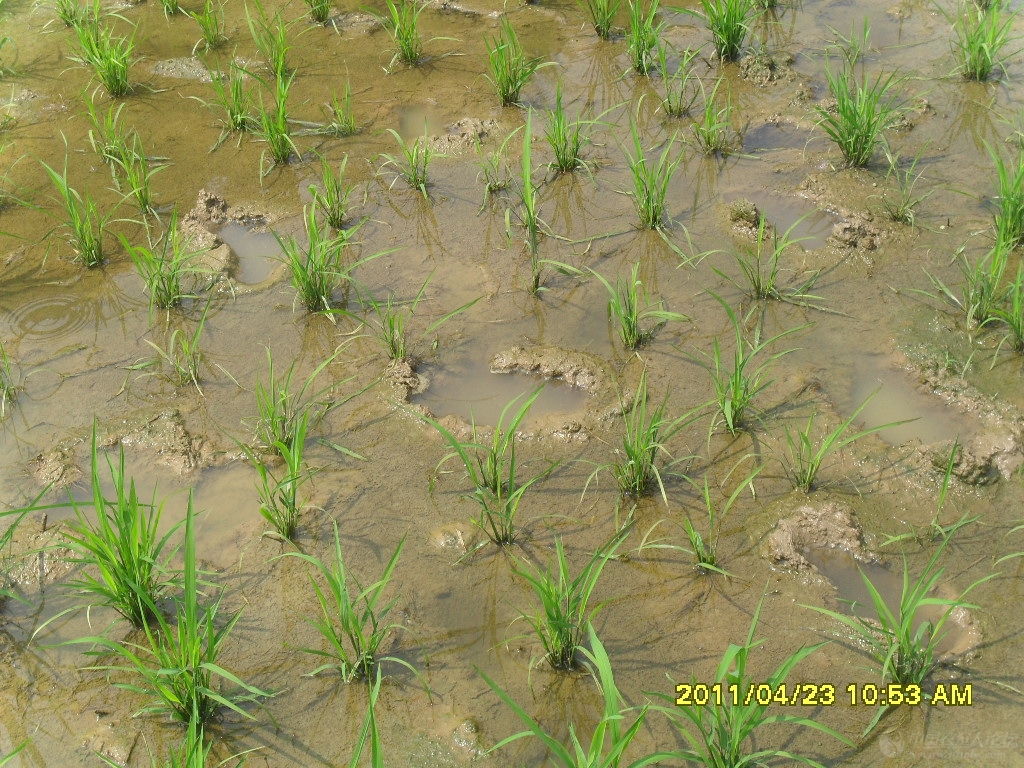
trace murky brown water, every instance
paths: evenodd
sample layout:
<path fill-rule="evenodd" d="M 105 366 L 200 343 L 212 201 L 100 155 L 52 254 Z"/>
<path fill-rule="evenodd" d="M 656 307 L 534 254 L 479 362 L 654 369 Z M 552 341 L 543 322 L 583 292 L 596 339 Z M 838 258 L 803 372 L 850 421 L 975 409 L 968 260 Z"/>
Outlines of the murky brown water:
<path fill-rule="evenodd" d="M 835 590 L 821 577 L 771 571 L 759 550 L 766 533 L 798 503 L 783 472 L 784 428 L 802 426 L 813 409 L 834 426 L 881 384 L 865 423 L 917 417 L 920 421 L 849 446 L 823 468 L 823 485 L 807 503 L 838 499 L 852 506 L 871 549 L 891 536 L 927 527 L 935 513 L 939 477 L 922 442 L 942 453 L 954 437 L 1020 432 L 1023 360 L 917 292 L 932 289 L 925 270 L 958 287 L 955 249 L 984 253 L 996 180 L 986 145 L 1002 146 L 1019 114 L 1024 68 L 1015 56 L 998 84 L 968 85 L 953 77 L 946 20 L 928 4 L 816 2 L 781 8 L 756 23 L 753 46 L 795 57 L 779 79 L 763 88 L 743 79 L 738 66 L 701 61 L 701 77 L 725 76 L 745 155 L 706 159 L 690 146 L 670 187 L 668 237 L 684 254 L 707 253 L 689 265 L 658 234 L 636 231 L 627 164 L 630 114 L 651 153 L 690 128 L 659 113 L 660 82 L 630 75 L 624 40 L 599 42 L 573 2 L 507 7 L 527 51 L 551 61 L 522 92 L 533 110 L 535 180 L 551 156 L 540 135 L 560 79 L 569 113 L 604 114 L 586 153 L 590 171 L 544 180 L 539 212 L 556 237 L 543 238 L 541 255 L 613 278 L 638 263 L 645 288 L 691 321 L 667 325 L 642 351 L 654 397 L 681 415 L 713 397 L 701 360 L 717 337 L 728 351 L 733 331 L 712 292 L 745 309 L 733 253 L 751 245 L 730 223 L 728 203 L 746 196 L 783 231 L 806 215 L 793 234 L 808 239 L 783 257 L 783 284 L 821 269 L 814 292 L 829 312 L 773 302 L 761 314 L 765 334 L 809 325 L 779 344 L 799 348 L 769 369 L 774 383 L 758 397 L 762 425 L 750 435 L 708 434 L 709 415 L 672 438 L 667 448 L 693 476 L 732 493 L 735 464 L 747 457 L 764 464 L 755 499 L 743 493 L 725 520 L 719 547 L 731 579 L 701 577 L 675 550 L 651 550 L 608 565 L 596 597 L 609 601 L 596 622 L 629 703 L 672 688 L 667 678 L 710 680 L 727 644 L 744 640 L 751 615 L 767 588 L 754 674 L 766 674 L 801 645 L 835 638 L 797 668 L 800 681 L 879 682 L 833 623 L 799 604 L 837 605 Z M 0 81 L 14 123 L 0 137 L 9 187 L 39 207 L 0 209 L 0 334 L 25 386 L 0 433 L 0 501 L 15 506 L 39 492 L 32 459 L 71 439 L 74 465 L 86 470 L 87 437 L 94 418 L 115 434 L 173 412 L 197 443 L 197 467 L 186 472 L 166 441 L 127 447 L 140 486 L 169 494 L 165 524 L 181 519 L 190 487 L 200 510 L 198 553 L 227 586 L 226 608 L 245 608 L 223 663 L 255 686 L 281 691 L 251 723 L 228 716 L 214 728 L 220 756 L 256 746 L 250 766 L 347 765 L 365 707 L 365 691 L 330 677 L 303 678 L 317 661 L 295 649 L 320 642 L 305 620 L 316 607 L 305 569 L 262 533 L 253 470 L 238 458 L 234 440 L 249 440 L 256 382 L 265 380 L 265 347 L 281 372 L 294 361 L 303 376 L 348 341 L 321 377 L 344 394 L 374 381 L 387 367 L 382 350 L 352 320 L 306 316 L 282 270 L 274 271 L 274 238 L 232 222 L 220 233 L 240 259 L 234 282 L 215 289 L 203 338 L 202 394 L 138 368 L 166 336 L 116 235 L 144 243 L 145 231 L 89 145 L 83 94 L 95 90 L 88 71 L 73 62 L 74 35 L 55 21 L 51 5 L 5 0 L 0 31 L 14 40 L 0 55 L 15 70 Z M 551 345 L 595 354 L 628 383 L 638 364 L 607 324 L 606 291 L 598 282 L 548 271 L 539 297 L 526 292 L 530 266 L 517 234 L 507 243 L 504 193 L 480 211 L 483 190 L 471 142 L 431 164 L 429 202 L 381 166 L 400 136 L 439 135 L 462 117 L 496 121 L 482 145 L 489 152 L 526 119 L 523 108 L 500 109 L 486 78 L 484 35 L 495 35 L 500 4 L 473 0 L 462 11 L 427 9 L 420 22 L 426 42 L 424 64 L 387 73 L 391 40 L 354 16 L 360 4 L 344 0 L 332 29 L 309 26 L 299 5 L 281 6 L 293 34 L 291 115 L 313 122 L 349 76 L 360 133 L 347 138 L 295 137 L 303 157 L 349 158 L 360 255 L 395 249 L 355 270 L 368 295 L 411 301 L 430 276 L 416 329 L 481 296 L 474 306 L 417 343 L 413 351 L 449 402 L 489 400 L 497 411 L 514 395 L 488 383 L 533 379 L 487 374 L 489 356 L 513 346 Z M 482 669 L 557 734 L 590 728 L 599 706 L 588 679 L 529 668 L 540 647 L 519 616 L 534 607 L 529 587 L 493 547 L 454 565 L 477 536 L 459 472 L 427 484 L 447 445 L 396 405 L 392 391 L 381 384 L 329 414 L 314 435 L 362 454 L 362 463 L 310 438 L 306 456 L 317 472 L 299 538 L 302 550 L 327 557 L 333 519 L 337 519 L 352 572 L 374 577 L 403 535 L 408 540 L 392 586 L 407 628 L 391 652 L 421 667 L 434 693 L 430 701 L 412 676 L 393 664 L 378 707 L 388 765 L 542 765 L 543 751 L 528 739 L 485 758 L 476 755 L 522 727 L 476 672 Z M 974 684 L 973 707 L 926 707 L 888 715 L 872 738 L 859 737 L 874 712 L 844 704 L 804 712 L 855 740 L 855 749 L 810 732 L 766 728 L 757 745 L 806 752 L 833 766 L 1020 765 L 1022 617 L 1020 560 L 994 565 L 996 557 L 1024 547 L 1024 534 L 1007 537 L 1024 503 L 1013 440 L 1004 457 L 1010 476 L 988 485 L 954 484 L 942 520 L 979 515 L 948 550 L 945 577 L 961 589 L 996 569 L 1003 573 L 971 593 L 984 645 L 957 678 Z M 31 738 L 12 766 L 96 765 L 102 748 L 139 767 L 181 738 L 177 726 L 133 716 L 143 701 L 111 686 L 67 640 L 104 629 L 113 617 L 104 611 L 71 614 L 28 643 L 34 630 L 74 602 L 60 583 L 23 586 L 29 605 L 7 602 L 0 624 L 0 752 Z M 137 59 L 123 116 L 151 156 L 168 159 L 152 180 L 159 209 L 190 210 L 201 188 L 295 236 L 319 162 L 294 162 L 260 179 L 262 144 L 250 137 L 222 143 L 209 84 L 183 74 L 199 33 L 193 21 L 150 4 L 117 7 L 123 29 L 136 24 Z M 838 154 L 814 124 L 813 103 L 827 95 L 824 47 L 864 21 L 872 18 L 867 71 L 903 71 L 913 127 L 888 136 L 906 159 L 922 151 L 918 227 L 890 224 L 879 211 L 885 169 L 880 152 L 867 171 L 834 170 Z M 589 424 L 590 440 L 531 439 L 520 447 L 523 459 L 563 463 L 523 501 L 520 558 L 547 563 L 559 535 L 576 565 L 613 534 L 619 499 L 607 473 L 580 495 L 594 467 L 611 461 L 622 427 L 612 419 Z M 104 267 L 85 272 L 52 230 L 60 212 L 39 161 L 61 168 L 67 146 L 69 179 L 111 215 Z M 641 500 L 629 549 L 659 519 L 678 523 L 701 504 L 690 483 L 667 477 L 668 510 L 656 499 Z M 224 5 L 228 46 L 197 58 L 206 67 L 257 59 L 241 1 Z M 994 400 L 939 398 L 918 384 L 927 357 Z M 708 33 L 691 15 L 666 13 L 666 38 L 678 47 L 707 45 Z M 634 753 L 683 745 L 661 718 L 652 715 Z M 875 216 L 848 248 L 828 240 L 835 223 L 857 222 L 864 212 Z M 932 546 L 906 544 L 910 569 L 924 568 Z M 195 323 L 206 297 L 174 313 L 173 322 Z M 544 405 L 572 416 L 574 400 Z M 522 143 L 515 139 L 508 162 L 518 168 Z"/>

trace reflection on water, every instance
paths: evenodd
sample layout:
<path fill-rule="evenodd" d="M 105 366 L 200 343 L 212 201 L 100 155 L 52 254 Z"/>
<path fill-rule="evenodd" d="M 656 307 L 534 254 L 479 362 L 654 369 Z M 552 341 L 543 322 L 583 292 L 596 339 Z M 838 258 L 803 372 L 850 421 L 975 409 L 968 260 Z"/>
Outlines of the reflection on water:
<path fill-rule="evenodd" d="M 235 271 L 235 279 L 242 283 L 249 284 L 259 283 L 268 278 L 276 265 L 282 253 L 280 244 L 273 232 L 256 232 L 253 226 L 247 226 L 239 222 L 232 221 L 225 224 L 216 234 L 227 244 L 238 259 L 238 265 Z"/>

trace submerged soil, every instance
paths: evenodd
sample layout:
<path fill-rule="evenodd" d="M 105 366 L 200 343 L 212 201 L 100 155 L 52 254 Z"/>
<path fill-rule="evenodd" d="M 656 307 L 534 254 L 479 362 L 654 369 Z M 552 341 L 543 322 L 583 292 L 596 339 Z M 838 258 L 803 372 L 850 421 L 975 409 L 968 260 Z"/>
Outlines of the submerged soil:
<path fill-rule="evenodd" d="M 849 737 L 852 748 L 810 729 L 765 728 L 755 745 L 811 755 L 830 766 L 1021 765 L 1022 559 L 998 560 L 1023 548 L 1021 463 L 1024 458 L 1024 360 L 993 330 L 968 329 L 955 308 L 935 297 L 933 278 L 959 290 L 958 249 L 975 259 L 987 251 L 996 184 L 991 151 L 1015 155 L 1024 66 L 1015 54 L 994 83 L 968 84 L 955 77 L 948 21 L 933 4 L 788 3 L 759 15 L 739 65 L 715 61 L 703 22 L 681 10 L 663 11 L 664 37 L 679 49 L 704 46 L 693 72 L 731 98 L 736 154 L 704 157 L 691 142 L 691 118 L 668 119 L 659 108 L 664 83 L 630 73 L 625 40 L 599 41 L 575 4 L 431 3 L 420 16 L 425 55 L 419 66 L 391 65 L 392 39 L 353 1 L 336 4 L 328 26 L 311 25 L 295 3 L 280 7 L 289 29 L 296 156 L 266 173 L 265 145 L 252 135 L 224 136 L 208 72 L 241 61 L 256 99 L 270 104 L 269 76 L 252 42 L 242 1 L 226 0 L 224 48 L 203 53 L 195 21 L 150 3 L 112 7 L 111 23 L 136 39 L 131 95 L 111 102 L 79 63 L 74 33 L 57 21 L 52 4 L 5 0 L 0 11 L 2 81 L 0 193 L 30 203 L 0 208 L 0 333 L 20 389 L 0 428 L 0 502 L 13 509 L 44 493 L 41 503 L 88 496 L 90 438 L 95 423 L 101 455 L 123 449 L 141 494 L 166 497 L 163 526 L 182 520 L 190 492 L 199 516 L 198 555 L 225 591 L 224 609 L 243 611 L 219 661 L 247 682 L 278 693 L 247 719 L 227 713 L 211 727 L 220 758 L 246 750 L 251 766 L 347 765 L 365 713 L 366 690 L 327 673 L 308 678 L 322 641 L 308 622 L 318 612 L 306 565 L 264 532 L 253 470 L 238 445 L 253 440 L 257 382 L 266 382 L 267 349 L 279 374 L 295 364 L 297 382 L 334 354 L 315 384 L 338 403 L 312 430 L 305 451 L 314 473 L 296 547 L 327 560 L 336 520 L 350 571 L 368 584 L 405 539 L 391 588 L 400 625 L 386 652 L 418 667 L 431 693 L 404 667 L 389 661 L 377 711 L 388 765 L 540 765 L 544 750 L 531 738 L 485 754 L 522 725 L 480 677 L 484 672 L 555 734 L 586 733 L 599 716 L 598 693 L 586 675 L 551 672 L 523 616 L 537 609 L 516 562 L 547 566 L 560 537 L 576 570 L 629 519 L 633 528 L 596 589 L 597 627 L 629 704 L 673 692 L 672 679 L 710 682 L 729 643 L 741 643 L 760 604 L 752 673 L 760 681 L 801 646 L 831 640 L 798 666 L 791 681 L 834 684 L 839 702 L 798 711 Z M 99 765 L 97 752 L 122 765 L 146 765 L 182 739 L 179 725 L 135 714 L 146 704 L 69 640 L 102 632 L 130 637 L 108 609 L 64 612 L 77 603 L 59 547 L 65 509 L 27 519 L 12 548 L 16 600 L 0 605 L 0 755 L 29 740 L 10 766 Z M 937 546 L 934 533 L 963 517 L 972 518 L 943 552 L 942 595 L 955 594 L 995 572 L 971 593 L 969 654 L 947 658 L 929 683 L 971 683 L 973 705 L 904 707 L 864 737 L 875 708 L 849 705 L 845 687 L 881 681 L 840 624 L 807 606 L 842 610 L 842 593 L 799 549 L 845 547 L 859 561 L 920 574 Z M 585 390 L 584 403 L 526 429 L 518 450 L 524 478 L 558 463 L 522 500 L 516 545 L 480 547 L 467 478 L 446 457 L 450 446 L 416 414 L 415 388 L 465 360 L 491 361 L 495 376 L 520 376 L 526 393 L 545 375 Z M 880 150 L 866 169 L 844 169 L 813 112 L 828 96 L 826 47 L 862 28 L 867 15 L 872 34 L 860 64 L 867 79 L 898 70 L 907 112 L 886 140 L 905 160 L 920 155 L 916 225 L 891 223 L 881 201 L 896 191 Z M 160 170 L 151 177 L 160 222 L 175 208 L 211 236 L 207 271 L 179 310 L 154 313 L 124 245 L 158 237 L 161 223 L 141 216 L 91 146 L 84 99 L 91 95 L 101 116 L 114 107 Z M 298 238 L 320 167 L 316 154 L 346 166 L 352 194 L 353 260 L 373 255 L 333 297 L 345 314 L 311 315 L 297 302 L 285 268 L 264 252 L 252 263 L 222 244 L 247 232 Z M 653 405 L 689 419 L 663 445 L 664 495 L 621 499 L 607 467 L 621 451 L 622 416 L 645 366 Z M 715 418 L 709 372 L 716 342 L 730 361 L 736 337 L 719 297 L 766 338 L 797 328 L 761 354 L 770 363 L 749 429 L 732 437 Z M 509 133 L 507 167 L 521 169 L 522 131 L 530 108 L 544 260 L 543 290 L 534 295 L 513 185 L 485 197 L 478 155 L 498 152 Z M 922 428 L 872 434 L 831 455 L 812 494 L 794 492 L 787 476 L 787 429 L 834 430 L 876 389 L 862 427 L 919 416 Z M 735 255 L 753 247 L 755 209 L 776 232 L 807 238 L 781 256 L 782 291 L 818 276 L 806 300 L 749 301 Z M 590 273 L 627 280 L 633 264 L 651 299 L 689 319 L 662 325 L 638 351 L 625 350 L 607 316 L 607 289 Z M 102 267 L 83 269 L 62 237 L 63 214 L 41 163 L 59 169 L 109 217 Z M 630 191 L 631 120 L 652 163 L 670 143 L 683 157 L 669 187 L 665 231 L 639 231 Z M 486 39 L 497 35 L 501 11 L 514 23 L 527 53 L 548 61 L 523 90 L 520 107 L 500 108 L 486 77 Z M 543 130 L 560 82 L 569 114 L 595 120 L 583 170 L 555 175 Z M 725 515 L 716 544 L 728 577 L 697 572 L 685 547 L 684 519 L 704 524 L 703 480 L 719 509 L 755 466 L 762 471 Z M 174 386 L 153 358 L 175 329 L 192 330 L 207 306 L 200 386 Z M 368 297 L 412 302 L 429 279 L 409 328 L 410 355 L 395 365 L 373 337 Z M 409 189 L 383 154 L 400 154 L 389 128 L 406 140 L 431 136 L 428 196 Z M 342 138 L 308 132 L 349 79 L 359 132 Z M 634 754 L 685 746 L 663 716 L 651 714 Z M 795 530 L 787 557 L 767 556 L 780 523 Z M 807 533 L 808 521 L 837 508 L 851 522 Z M 938 492 L 954 440 L 961 446 L 942 508 Z M 469 308 L 427 334 L 434 321 L 475 299 Z"/>

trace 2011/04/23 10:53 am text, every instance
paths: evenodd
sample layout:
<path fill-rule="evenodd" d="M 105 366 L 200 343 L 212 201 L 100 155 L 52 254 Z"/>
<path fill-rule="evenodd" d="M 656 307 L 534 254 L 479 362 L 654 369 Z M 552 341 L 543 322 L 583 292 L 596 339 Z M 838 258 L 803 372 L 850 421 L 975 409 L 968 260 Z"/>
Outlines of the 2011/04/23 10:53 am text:
<path fill-rule="evenodd" d="M 851 683 L 845 686 L 846 698 L 837 697 L 837 686 L 830 683 L 807 683 L 770 685 L 766 683 L 748 685 L 743 691 L 738 684 L 726 685 L 722 683 L 709 684 L 691 683 L 676 685 L 676 706 L 721 706 L 727 704 L 735 706 L 755 704 L 766 706 L 773 703 L 790 706 L 830 706 L 844 701 L 853 706 L 874 706 L 927 705 L 972 706 L 972 684 L 936 683 L 932 690 L 926 692 L 920 685 L 891 683 L 878 685 Z"/>

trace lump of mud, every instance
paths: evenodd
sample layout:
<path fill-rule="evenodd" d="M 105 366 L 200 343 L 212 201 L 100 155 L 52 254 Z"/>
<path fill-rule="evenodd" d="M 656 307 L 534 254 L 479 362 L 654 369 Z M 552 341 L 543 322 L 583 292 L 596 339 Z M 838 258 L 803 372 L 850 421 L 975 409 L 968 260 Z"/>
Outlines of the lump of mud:
<path fill-rule="evenodd" d="M 155 62 L 150 69 L 155 75 L 178 79 L 193 80 L 206 83 L 212 81 L 211 73 L 202 61 L 196 57 L 180 57 Z"/>
<path fill-rule="evenodd" d="M 763 214 L 753 202 L 746 198 L 740 198 L 729 204 L 729 219 L 735 232 L 743 237 L 756 240 Z M 764 236 L 769 239 L 774 231 L 774 227 L 766 221 Z"/>
<path fill-rule="evenodd" d="M 874 559 L 866 553 L 861 530 L 854 519 L 850 507 L 834 502 L 828 502 L 820 506 L 806 505 L 798 508 L 792 516 L 780 521 L 765 540 L 765 555 L 774 567 L 801 571 L 816 570 L 803 554 L 810 549 L 844 549 L 857 559 L 867 561 Z"/>
<path fill-rule="evenodd" d="M 780 79 L 789 77 L 794 58 L 791 54 L 785 53 L 770 54 L 763 49 L 749 54 L 740 61 L 739 67 L 741 75 L 744 79 L 761 87 L 766 87 Z"/>
<path fill-rule="evenodd" d="M 603 364 L 596 358 L 585 353 L 551 346 L 544 346 L 528 349 L 521 346 L 516 346 L 492 356 L 489 369 L 493 373 L 520 373 L 564 381 L 568 385 L 596 394 L 604 390 L 608 384 L 606 373 Z"/>
<path fill-rule="evenodd" d="M 124 446 L 138 446 L 154 451 L 163 463 L 180 473 L 185 474 L 201 465 L 203 438 L 191 435 L 185 426 L 184 420 L 180 412 L 173 410 L 161 413 L 140 424 L 121 433 L 116 439 Z"/>
<path fill-rule="evenodd" d="M 402 358 L 391 363 L 385 372 L 385 378 L 392 386 L 402 390 L 402 400 L 414 395 L 422 394 L 429 387 L 429 379 L 416 371 L 415 362 L 409 358 Z"/>
<path fill-rule="evenodd" d="M 867 216 L 862 214 L 854 214 L 849 218 L 836 224 L 827 242 L 834 247 L 844 249 L 854 249 L 868 251 L 872 251 L 877 248 L 882 234 L 880 230 L 871 223 L 871 219 Z"/>
<path fill-rule="evenodd" d="M 479 140 L 487 137 L 489 133 L 497 128 L 499 123 L 492 119 L 482 120 L 470 117 L 465 117 L 448 126 L 446 134 L 431 137 L 430 142 L 431 148 L 437 152 L 447 154 L 458 154 L 474 147 Z"/>

